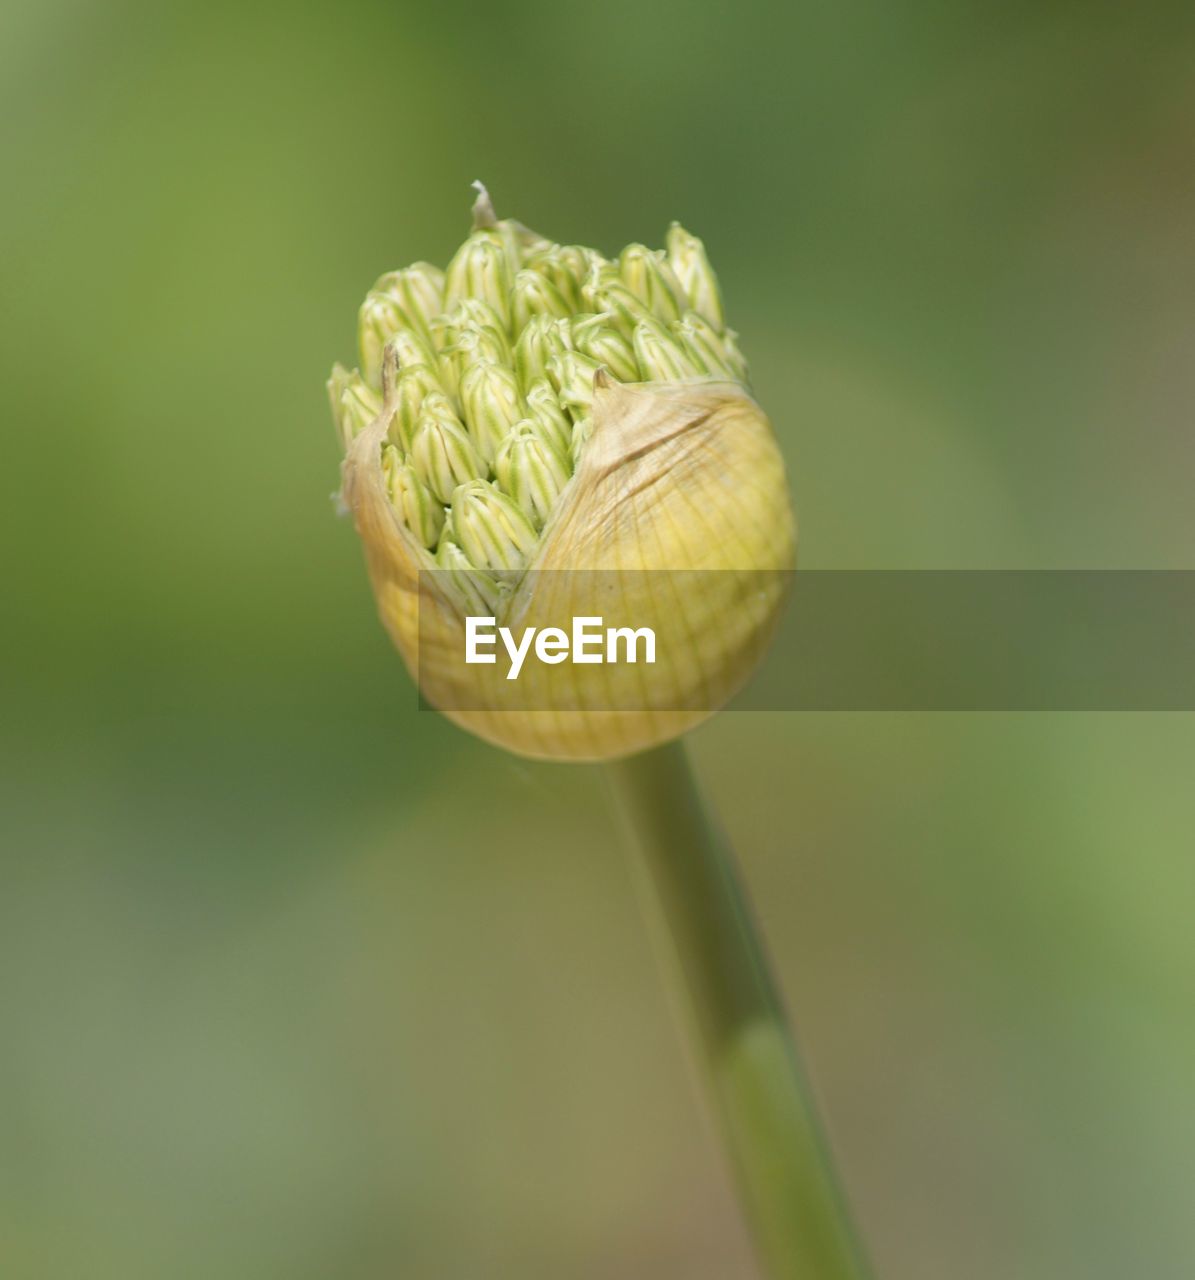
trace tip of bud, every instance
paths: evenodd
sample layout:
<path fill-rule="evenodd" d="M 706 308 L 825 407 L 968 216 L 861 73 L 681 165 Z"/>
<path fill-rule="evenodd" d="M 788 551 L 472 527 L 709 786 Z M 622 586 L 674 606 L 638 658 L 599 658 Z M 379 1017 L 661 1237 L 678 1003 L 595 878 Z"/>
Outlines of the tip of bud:
<path fill-rule="evenodd" d="M 491 198 L 486 187 L 482 181 L 476 180 L 471 183 L 471 187 L 477 194 L 471 209 L 474 230 L 477 230 L 494 226 L 498 220 Z"/>

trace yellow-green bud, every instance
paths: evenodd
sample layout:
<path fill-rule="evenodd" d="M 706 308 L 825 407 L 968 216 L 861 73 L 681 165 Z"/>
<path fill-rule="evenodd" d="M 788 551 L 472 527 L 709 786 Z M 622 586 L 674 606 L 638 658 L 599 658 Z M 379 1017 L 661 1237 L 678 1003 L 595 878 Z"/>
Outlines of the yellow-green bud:
<path fill-rule="evenodd" d="M 468 368 L 461 379 L 460 396 L 467 427 L 483 459 L 491 464 L 501 443 L 513 425 L 523 417 L 524 407 L 517 380 L 510 367 L 483 359 Z"/>
<path fill-rule="evenodd" d="M 429 342 L 432 336 L 431 323 L 442 313 L 444 304 L 445 273 L 427 262 L 418 262 L 402 270 L 386 273 L 374 284 L 374 291 L 391 297 L 397 302 L 410 327 L 417 328 Z"/>
<path fill-rule="evenodd" d="M 548 362 L 548 376 L 558 392 L 561 403 L 574 413 L 587 413 L 592 406 L 594 391 L 594 377 L 601 366 L 589 357 L 576 351 L 566 351 L 557 356 L 552 356 Z"/>
<path fill-rule="evenodd" d="M 573 326 L 573 341 L 576 349 L 607 368 L 615 379 L 622 381 L 635 381 L 640 377 L 637 361 L 632 347 L 615 329 L 605 322 L 605 317 L 598 316 Z"/>
<path fill-rule="evenodd" d="M 521 385 L 526 389 L 538 380 L 547 378 L 547 362 L 560 348 L 557 328 L 552 317 L 545 315 L 536 315 L 529 320 L 516 340 L 513 356 L 514 366 Z"/>
<path fill-rule="evenodd" d="M 476 615 L 494 614 L 498 611 L 506 594 L 495 580 L 477 569 L 458 544 L 449 538 L 442 538 L 436 552 L 435 567 L 446 571 L 452 586 L 460 595 L 460 606 L 465 613 Z"/>
<path fill-rule="evenodd" d="M 434 369 L 425 364 L 413 364 L 400 369 L 395 382 L 395 414 L 389 434 L 391 440 L 409 451 L 413 438 L 418 416 L 428 395 L 444 395 L 444 389 Z"/>
<path fill-rule="evenodd" d="M 653 251 L 642 245 L 629 245 L 620 256 L 620 276 L 627 289 L 646 306 L 651 313 L 667 324 L 678 320 L 683 309 L 684 292 L 680 283 L 661 253 Z"/>
<path fill-rule="evenodd" d="M 522 509 L 538 529 L 545 523 L 570 475 L 570 466 L 536 421 L 524 419 L 512 428 L 497 453 L 494 464 L 498 484 Z"/>
<path fill-rule="evenodd" d="M 390 500 L 402 516 L 406 525 L 425 548 L 435 547 L 445 521 L 445 510 L 396 447 L 388 444 L 382 450 L 382 470 Z"/>
<path fill-rule="evenodd" d="M 530 417 L 540 426 L 546 437 L 562 455 L 567 454 L 571 445 L 573 424 L 561 405 L 556 392 L 545 376 L 535 381 L 526 392 L 526 400 Z"/>
<path fill-rule="evenodd" d="M 450 308 L 467 298 L 479 299 L 491 307 L 501 320 L 504 328 L 508 328 L 510 321 L 510 293 L 512 273 L 507 253 L 501 245 L 484 233 L 474 233 L 463 245 L 450 264 L 446 273 L 445 304 Z"/>
<path fill-rule="evenodd" d="M 511 311 L 515 332 L 519 332 L 534 316 L 544 315 L 567 319 L 574 310 L 556 285 L 544 275 L 532 270 L 522 270 L 515 277 L 511 297 Z"/>
<path fill-rule="evenodd" d="M 509 341 L 503 331 L 488 325 L 482 326 L 469 323 L 457 333 L 456 341 L 442 353 L 440 371 L 448 388 L 458 395 L 461 383 L 467 371 L 473 365 L 482 361 L 506 365 L 511 362 L 512 356 Z"/>
<path fill-rule="evenodd" d="M 522 568 L 538 541 L 538 533 L 528 517 L 513 499 L 485 480 L 472 480 L 459 486 L 452 497 L 453 529 L 462 549 L 473 565 L 482 570 L 517 570 Z"/>
<path fill-rule="evenodd" d="M 327 384 L 333 417 L 342 445 L 346 449 L 356 435 L 377 418 L 382 408 L 382 399 L 365 384 L 359 373 L 355 370 L 351 372 L 337 363 Z"/>
<path fill-rule="evenodd" d="M 553 284 L 565 300 L 568 308 L 566 314 L 575 314 L 582 306 L 581 289 L 589 270 L 589 263 L 584 250 L 577 246 L 554 246 L 528 258 L 526 267 L 541 274 Z"/>
<path fill-rule="evenodd" d="M 673 326 L 673 332 L 701 371 L 715 377 L 738 379 L 740 375 L 732 366 L 725 343 L 724 335 L 719 333 L 709 321 L 695 311 L 687 311 L 680 322 Z"/>
<path fill-rule="evenodd" d="M 710 264 L 702 241 L 688 232 L 678 223 L 674 221 L 667 235 L 667 257 L 673 272 L 683 288 L 689 306 L 720 330 L 725 325 L 721 295 L 716 276 Z"/>
<path fill-rule="evenodd" d="M 361 306 L 358 316 L 358 345 L 362 374 L 368 385 L 376 390 L 380 388 L 383 351 L 388 342 L 398 333 L 410 328 L 414 321 L 405 313 L 395 298 L 388 294 L 371 291 Z"/>
<path fill-rule="evenodd" d="M 430 411 L 425 407 L 419 416 L 410 448 L 410 461 L 437 499 L 446 504 L 451 501 L 453 493 L 460 484 L 486 473 L 486 466 L 462 425 L 441 411 Z"/>
<path fill-rule="evenodd" d="M 633 345 L 643 379 L 647 381 L 676 382 L 700 376 L 701 371 L 676 338 L 662 325 L 656 321 L 645 320 L 636 325 L 633 336 Z"/>

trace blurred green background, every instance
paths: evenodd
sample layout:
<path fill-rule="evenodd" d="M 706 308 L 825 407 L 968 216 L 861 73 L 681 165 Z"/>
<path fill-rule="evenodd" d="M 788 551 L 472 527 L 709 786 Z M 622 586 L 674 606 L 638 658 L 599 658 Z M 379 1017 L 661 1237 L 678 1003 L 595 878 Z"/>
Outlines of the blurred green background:
<path fill-rule="evenodd" d="M 13 1280 L 474 1280 L 478 1277 L 727 1280 L 752 1274 L 746 1242 L 674 1029 L 596 774 L 507 759 L 423 712 L 375 617 L 353 530 L 331 512 L 337 460 L 322 384 L 332 360 L 352 357 L 355 308 L 377 274 L 416 258 L 444 261 L 467 227 L 470 180 L 485 178 L 500 209 L 558 238 L 616 249 L 681 219 L 705 239 L 792 468 L 807 567 L 1191 567 L 1195 254 L 1195 21 L 1178 5 L 725 2 L 295 5 L 6 0 L 0 12 L 0 347 L 6 462 L 0 915 L 0 1274 Z M 1195 962 L 1191 716 L 748 714 L 723 716 L 693 737 L 696 760 L 735 837 L 797 1020 L 857 1212 L 883 1280 L 1166 1280 L 1195 1272 Z"/>

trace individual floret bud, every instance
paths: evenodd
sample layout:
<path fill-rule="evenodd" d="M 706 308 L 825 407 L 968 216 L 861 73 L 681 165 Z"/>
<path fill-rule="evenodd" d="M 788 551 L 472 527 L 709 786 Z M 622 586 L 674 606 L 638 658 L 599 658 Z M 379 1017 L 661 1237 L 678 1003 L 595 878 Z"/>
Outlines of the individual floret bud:
<path fill-rule="evenodd" d="M 615 329 L 605 322 L 605 317 L 600 316 L 573 326 L 573 341 L 576 349 L 607 368 L 615 379 L 625 382 L 639 380 L 638 364 L 632 347 Z"/>
<path fill-rule="evenodd" d="M 731 365 L 723 335 L 719 333 L 709 321 L 695 311 L 688 311 L 673 328 L 673 332 L 701 371 L 711 376 L 738 379 L 739 375 Z"/>
<path fill-rule="evenodd" d="M 430 263 L 418 262 L 404 269 L 385 274 L 374 284 L 374 291 L 389 296 L 397 302 L 409 326 L 418 329 L 429 342 L 432 335 L 431 325 L 444 308 L 445 273 Z"/>
<path fill-rule="evenodd" d="M 445 383 L 454 394 L 459 394 L 460 384 L 470 366 L 482 361 L 506 365 L 511 364 L 512 356 L 509 342 L 504 332 L 491 326 L 468 324 L 458 333 L 454 344 L 442 353 L 440 366 Z"/>
<path fill-rule="evenodd" d="M 358 318 L 358 343 L 362 374 L 367 384 L 375 390 L 380 388 L 383 353 L 387 344 L 399 333 L 407 334 L 413 341 L 418 341 L 412 329 L 413 323 L 393 296 L 371 290 L 360 308 Z"/>
<path fill-rule="evenodd" d="M 515 276 L 511 298 L 511 312 L 514 331 L 519 332 L 536 315 L 546 315 L 562 318 L 568 317 L 574 310 L 553 282 L 544 275 L 532 270 L 522 270 Z"/>
<path fill-rule="evenodd" d="M 495 580 L 475 567 L 460 546 L 450 538 L 442 537 L 435 556 L 435 567 L 443 572 L 452 590 L 459 596 L 458 605 L 464 614 L 483 616 L 497 613 L 506 594 Z"/>
<path fill-rule="evenodd" d="M 745 384 L 749 382 L 747 362 L 738 345 L 738 336 L 737 332 L 728 328 L 723 331 L 722 341 L 728 363 L 737 378 Z"/>
<path fill-rule="evenodd" d="M 410 448 L 418 418 L 427 396 L 432 395 L 444 396 L 444 388 L 435 371 L 427 364 L 413 364 L 400 369 L 397 375 L 395 386 L 395 414 L 389 434 L 391 440 L 406 450 Z"/>
<path fill-rule="evenodd" d="M 560 355 L 551 357 L 548 363 L 548 376 L 558 392 L 561 403 L 573 413 L 588 413 L 593 403 L 594 389 L 594 377 L 601 366 L 589 357 L 576 351 L 566 351 Z"/>
<path fill-rule="evenodd" d="M 667 257 L 673 272 L 681 284 L 690 308 L 696 311 L 719 330 L 724 327 L 724 316 L 720 290 L 716 276 L 709 261 L 702 241 L 688 232 L 678 223 L 674 221 L 667 235 Z"/>
<path fill-rule="evenodd" d="M 622 286 L 618 265 L 596 256 L 589 264 L 588 270 L 581 287 L 582 304 L 591 312 L 599 313 L 609 309 L 603 304 L 602 297 L 605 290 L 612 286 Z"/>
<path fill-rule="evenodd" d="M 461 484 L 486 474 L 487 468 L 464 428 L 446 414 L 425 409 L 419 417 L 411 444 L 410 459 L 418 473 L 438 500 L 446 504 L 451 500 L 453 492 Z"/>
<path fill-rule="evenodd" d="M 481 570 L 517 570 L 522 568 L 538 542 L 538 533 L 528 517 L 513 499 L 485 480 L 473 480 L 459 485 L 452 498 L 452 521 L 456 538 L 471 563 Z"/>
<path fill-rule="evenodd" d="M 574 314 L 582 307 L 581 288 L 588 272 L 588 263 L 577 246 L 554 246 L 528 259 L 527 268 L 540 274 L 553 284 L 565 300 L 568 310 L 566 314 Z"/>
<path fill-rule="evenodd" d="M 433 330 L 438 349 L 444 350 L 454 345 L 461 333 L 470 328 L 491 329 L 500 334 L 503 341 L 510 345 L 502 319 L 489 304 L 479 299 L 467 298 L 458 303 L 452 310 L 437 318 L 433 323 Z"/>
<path fill-rule="evenodd" d="M 663 255 L 642 245 L 629 245 L 620 256 L 620 275 L 623 283 L 655 316 L 666 323 L 672 323 L 679 319 L 682 311 L 684 294 L 682 287 Z"/>
<path fill-rule="evenodd" d="M 479 299 L 491 307 L 501 320 L 503 328 L 508 329 L 510 323 L 509 302 L 512 274 L 506 253 L 502 246 L 485 234 L 475 232 L 461 247 L 446 271 L 445 305 L 448 310 L 467 298 Z"/>
<path fill-rule="evenodd" d="M 516 376 L 509 367 L 486 360 L 480 360 L 465 371 L 460 383 L 460 397 L 467 427 L 483 459 L 491 465 L 500 445 L 512 426 L 523 417 L 524 407 Z"/>
<path fill-rule="evenodd" d="M 647 381 L 676 382 L 701 376 L 701 371 L 674 335 L 657 321 L 642 321 L 634 328 L 633 345 L 643 379 Z"/>
<path fill-rule="evenodd" d="M 444 524 L 445 511 L 411 465 L 394 445 L 385 445 L 382 455 L 382 472 L 391 502 L 402 516 L 406 525 L 425 548 L 434 548 Z"/>
<path fill-rule="evenodd" d="M 529 415 L 543 431 L 546 437 L 562 455 L 567 454 L 571 445 L 573 425 L 562 406 L 555 390 L 546 377 L 533 382 L 525 395 Z"/>
<path fill-rule="evenodd" d="M 356 370 L 350 372 L 341 365 L 336 364 L 327 385 L 334 422 L 343 445 L 346 449 L 355 436 L 377 418 L 382 408 L 382 398 L 367 386 Z"/>
<path fill-rule="evenodd" d="M 553 318 L 544 314 L 531 318 L 519 335 L 514 347 L 513 360 L 515 369 L 521 385 L 526 389 L 539 380 L 547 377 L 547 362 L 559 349 Z"/>
<path fill-rule="evenodd" d="M 578 466 L 592 433 L 593 425 L 591 416 L 585 416 L 578 419 L 572 429 L 570 444 L 570 455 L 574 468 Z"/>
<path fill-rule="evenodd" d="M 538 529 L 544 525 L 570 475 L 570 464 L 549 441 L 542 427 L 535 421 L 524 419 L 513 427 L 498 450 L 494 464 L 498 485 L 510 495 Z"/>

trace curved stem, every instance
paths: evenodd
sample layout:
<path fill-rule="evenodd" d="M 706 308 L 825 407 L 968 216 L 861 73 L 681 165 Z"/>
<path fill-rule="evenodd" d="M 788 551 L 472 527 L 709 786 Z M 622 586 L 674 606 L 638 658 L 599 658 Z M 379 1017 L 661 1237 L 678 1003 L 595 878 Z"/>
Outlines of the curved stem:
<path fill-rule="evenodd" d="M 682 745 L 675 743 L 605 766 L 611 788 L 637 852 L 637 874 L 691 1032 L 692 1048 L 709 1088 L 764 1273 L 771 1280 L 863 1280 L 868 1272 L 853 1234 L 759 936 L 739 883 L 731 849 L 710 821 Z"/>

